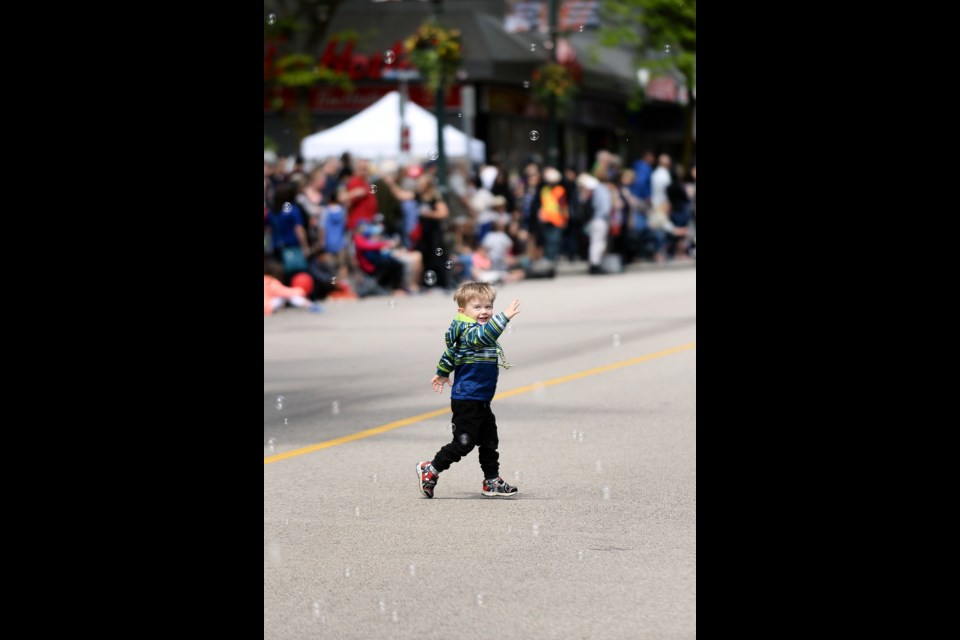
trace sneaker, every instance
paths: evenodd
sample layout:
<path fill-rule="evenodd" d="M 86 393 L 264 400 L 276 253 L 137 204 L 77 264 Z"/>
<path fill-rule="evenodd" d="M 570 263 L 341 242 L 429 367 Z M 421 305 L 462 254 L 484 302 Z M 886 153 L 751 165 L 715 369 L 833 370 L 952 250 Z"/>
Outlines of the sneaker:
<path fill-rule="evenodd" d="M 438 475 L 426 470 L 430 462 L 428 461 L 417 463 L 417 472 L 420 491 L 426 498 L 432 498 L 435 487 L 437 483 Z"/>
<path fill-rule="evenodd" d="M 489 497 L 510 497 L 516 495 L 518 492 L 518 488 L 507 483 L 499 476 L 495 481 L 491 483 L 484 479 L 482 490 L 482 495 Z"/>
<path fill-rule="evenodd" d="M 323 313 L 325 310 L 323 306 L 318 303 L 311 303 L 308 308 L 308 312 L 313 313 Z"/>

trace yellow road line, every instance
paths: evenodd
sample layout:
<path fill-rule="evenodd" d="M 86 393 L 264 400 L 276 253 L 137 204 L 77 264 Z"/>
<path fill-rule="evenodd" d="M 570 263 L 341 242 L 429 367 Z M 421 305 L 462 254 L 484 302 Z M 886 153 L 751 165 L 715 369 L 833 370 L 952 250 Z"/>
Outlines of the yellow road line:
<path fill-rule="evenodd" d="M 447 407 L 389 423 L 345 436 L 270 456 L 264 458 L 264 465 L 298 456 L 380 434 L 395 429 L 417 423 L 435 417 L 450 413 L 449 407 Z M 594 368 L 542 382 L 531 384 L 494 395 L 494 400 L 505 398 L 547 387 L 614 370 L 696 348 L 696 342 L 682 345 L 631 359 Z"/>

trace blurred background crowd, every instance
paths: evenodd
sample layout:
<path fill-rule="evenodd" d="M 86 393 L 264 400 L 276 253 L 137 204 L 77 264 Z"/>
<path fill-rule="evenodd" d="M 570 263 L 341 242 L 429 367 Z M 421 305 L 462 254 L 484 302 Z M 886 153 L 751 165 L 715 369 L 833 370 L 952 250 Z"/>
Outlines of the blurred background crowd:
<path fill-rule="evenodd" d="M 579 264 L 591 275 L 615 274 L 631 262 L 691 260 L 696 256 L 695 2 L 652 0 L 514 2 L 509 0 L 387 0 L 266 0 L 264 54 L 264 270 L 265 316 L 287 303 L 320 311 L 319 300 L 417 294 L 433 288 L 451 289 L 464 279 L 502 282 L 555 276 L 558 266 Z M 399 95 L 399 110 L 375 111 L 394 91 Z"/>

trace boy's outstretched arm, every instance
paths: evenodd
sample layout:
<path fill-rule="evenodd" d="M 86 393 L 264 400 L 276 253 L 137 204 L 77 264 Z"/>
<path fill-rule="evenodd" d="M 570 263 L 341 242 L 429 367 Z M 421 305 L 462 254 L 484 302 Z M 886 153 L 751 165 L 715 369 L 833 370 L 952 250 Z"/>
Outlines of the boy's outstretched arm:
<path fill-rule="evenodd" d="M 438 363 L 436 373 L 438 377 L 449 378 L 449 374 L 455 369 L 456 364 L 455 360 L 456 356 L 456 346 L 459 340 L 458 331 L 458 324 L 453 322 L 447 332 L 445 339 L 447 346 Z"/>
<path fill-rule="evenodd" d="M 449 383 L 452 388 L 452 383 L 448 377 L 440 376 L 441 375 L 436 375 L 432 378 L 431 382 L 433 389 L 438 393 L 442 392 L 445 384 Z"/>
<path fill-rule="evenodd" d="M 492 317 L 486 324 L 474 326 L 465 333 L 463 338 L 466 343 L 475 346 L 494 346 L 505 328 L 507 323 L 519 312 L 519 307 L 520 303 L 519 299 L 515 299 L 503 312 Z"/>
<path fill-rule="evenodd" d="M 503 313 L 509 319 L 511 319 L 521 311 L 519 309 L 520 303 L 519 299 L 514 299 L 511 303 Z"/>

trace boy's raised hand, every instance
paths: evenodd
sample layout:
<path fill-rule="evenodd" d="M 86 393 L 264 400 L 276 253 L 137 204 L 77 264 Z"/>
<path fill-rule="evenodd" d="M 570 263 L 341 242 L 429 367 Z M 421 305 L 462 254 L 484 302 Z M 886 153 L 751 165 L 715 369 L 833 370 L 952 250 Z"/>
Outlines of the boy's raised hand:
<path fill-rule="evenodd" d="M 508 319 L 512 319 L 515 315 L 519 313 L 519 307 L 520 303 L 519 299 L 514 299 L 509 306 L 505 309 L 504 314 Z"/>
<path fill-rule="evenodd" d="M 442 392 L 445 384 L 449 383 L 452 388 L 452 384 L 448 377 L 443 377 L 436 375 L 432 378 L 431 382 L 433 389 L 438 393 Z"/>

